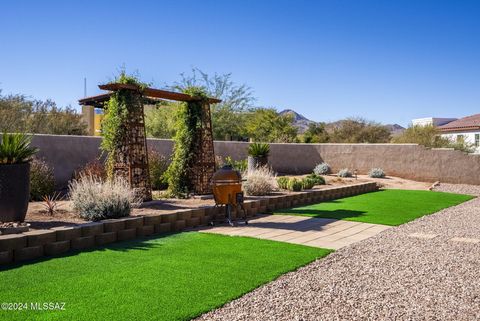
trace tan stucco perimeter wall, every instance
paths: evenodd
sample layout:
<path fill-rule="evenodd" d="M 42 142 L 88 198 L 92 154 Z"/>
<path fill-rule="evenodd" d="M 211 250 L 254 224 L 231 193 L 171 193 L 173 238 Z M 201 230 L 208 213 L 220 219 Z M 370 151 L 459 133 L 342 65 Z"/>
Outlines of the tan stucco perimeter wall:
<path fill-rule="evenodd" d="M 360 174 L 366 173 L 373 167 L 382 167 L 388 175 L 397 176 L 423 181 L 435 181 L 472 184 L 480 184 L 480 156 L 474 155 L 467 155 L 459 151 L 447 150 L 430 150 L 414 144 L 271 144 L 271 153 L 269 161 L 273 168 L 278 172 L 296 174 L 309 173 L 317 163 L 324 161 L 330 164 L 334 172 L 346 167 L 358 170 Z M 39 155 L 54 167 L 55 174 L 58 186 L 65 186 L 72 175 L 73 171 L 99 156 L 100 137 L 74 136 L 34 135 L 33 144 L 41 149 Z M 215 154 L 223 156 L 230 156 L 236 159 L 246 158 L 248 143 L 216 141 L 215 146 Z M 171 140 L 148 139 L 149 147 L 165 155 L 170 155 L 173 144 Z"/>

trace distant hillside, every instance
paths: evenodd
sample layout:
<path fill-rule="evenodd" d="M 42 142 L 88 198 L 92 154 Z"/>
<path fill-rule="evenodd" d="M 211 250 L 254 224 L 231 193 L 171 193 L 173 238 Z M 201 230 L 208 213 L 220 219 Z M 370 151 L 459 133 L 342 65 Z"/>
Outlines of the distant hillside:
<path fill-rule="evenodd" d="M 384 125 L 391 133 L 392 136 L 396 136 L 402 134 L 405 129 L 403 126 L 396 124 L 386 124 L 388 125 Z"/>
<path fill-rule="evenodd" d="M 286 109 L 278 113 L 281 115 L 292 115 L 293 117 L 293 125 L 297 128 L 299 133 L 302 133 L 306 131 L 311 123 L 316 123 L 313 121 L 308 119 L 302 115 L 290 109 Z"/>
<path fill-rule="evenodd" d="M 281 115 L 293 115 L 293 125 L 297 128 L 300 134 L 304 133 L 308 129 L 309 125 L 316 122 L 308 119 L 302 115 L 290 109 L 286 109 L 278 113 Z M 395 136 L 400 134 L 406 129 L 400 125 L 396 124 L 386 124 L 385 127 L 390 131 L 392 136 Z M 341 125 L 342 120 L 333 122 L 329 123 L 328 122 L 326 127 L 327 131 L 331 131 Z"/>

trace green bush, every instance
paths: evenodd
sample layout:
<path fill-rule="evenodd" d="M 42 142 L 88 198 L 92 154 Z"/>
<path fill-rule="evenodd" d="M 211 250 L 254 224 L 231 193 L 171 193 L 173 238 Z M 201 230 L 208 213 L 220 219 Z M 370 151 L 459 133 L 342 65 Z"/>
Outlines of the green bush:
<path fill-rule="evenodd" d="M 277 180 L 277 184 L 280 189 L 286 190 L 288 189 L 288 185 L 289 179 L 288 177 L 278 177 Z"/>
<path fill-rule="evenodd" d="M 288 190 L 293 191 L 301 191 L 303 185 L 301 181 L 295 178 L 291 178 L 288 183 Z"/>
<path fill-rule="evenodd" d="M 248 155 L 254 157 L 268 157 L 270 150 L 270 145 L 266 143 L 251 143 L 248 148 Z"/>
<path fill-rule="evenodd" d="M 55 182 L 53 170 L 47 163 L 40 159 L 34 158 L 30 164 L 30 199 L 34 201 L 39 201 L 43 200 L 43 197 L 51 195 L 55 190 Z"/>
<path fill-rule="evenodd" d="M 314 180 L 310 178 L 306 177 L 305 178 L 301 180 L 302 185 L 302 189 L 312 189 L 316 184 L 315 185 L 315 180 Z"/>
<path fill-rule="evenodd" d="M 165 176 L 165 173 L 168 167 L 168 161 L 166 157 L 154 151 L 150 151 L 148 155 L 149 169 L 150 178 L 151 184 L 153 190 L 162 190 L 168 188 L 168 181 Z"/>
<path fill-rule="evenodd" d="M 310 174 L 306 177 L 314 181 L 316 183 L 313 185 L 324 185 L 325 183 L 325 179 L 321 176 L 314 173 Z"/>

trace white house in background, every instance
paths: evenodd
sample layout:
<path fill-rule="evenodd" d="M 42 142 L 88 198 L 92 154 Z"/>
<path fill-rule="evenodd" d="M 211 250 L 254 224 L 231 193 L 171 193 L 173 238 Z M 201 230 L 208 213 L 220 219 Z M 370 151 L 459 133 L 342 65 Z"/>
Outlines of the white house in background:
<path fill-rule="evenodd" d="M 436 127 L 444 125 L 453 121 L 457 120 L 457 118 L 446 118 L 426 117 L 428 118 L 423 118 L 413 119 L 412 121 L 412 125 L 415 126 L 423 126 L 432 125 Z"/>
<path fill-rule="evenodd" d="M 412 121 L 412 125 L 424 126 L 431 125 L 437 127 L 442 137 L 448 138 L 452 141 L 461 141 L 462 139 L 467 143 L 474 145 L 475 149 L 474 153 L 480 153 L 480 114 L 473 115 L 458 119 L 456 118 L 440 118 L 432 117 L 413 119 Z"/>
<path fill-rule="evenodd" d="M 458 119 L 447 123 L 438 127 L 442 137 L 446 137 L 454 141 L 459 141 L 463 139 L 466 142 L 474 145 L 475 149 L 475 153 L 480 153 L 480 114 L 473 115 Z"/>

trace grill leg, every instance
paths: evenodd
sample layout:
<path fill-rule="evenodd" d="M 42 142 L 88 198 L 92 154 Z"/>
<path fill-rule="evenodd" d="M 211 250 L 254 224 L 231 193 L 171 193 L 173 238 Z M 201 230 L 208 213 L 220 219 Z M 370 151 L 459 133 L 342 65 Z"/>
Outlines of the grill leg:
<path fill-rule="evenodd" d="M 242 211 L 243 211 L 243 215 L 244 219 L 246 225 L 248 225 L 248 220 L 247 213 L 244 207 L 243 203 L 238 203 L 237 206 L 237 211 L 239 206 Z"/>
<path fill-rule="evenodd" d="M 226 217 L 228 222 L 230 226 L 234 226 L 234 225 L 231 219 L 231 206 L 232 205 L 228 204 L 226 206 Z"/>

